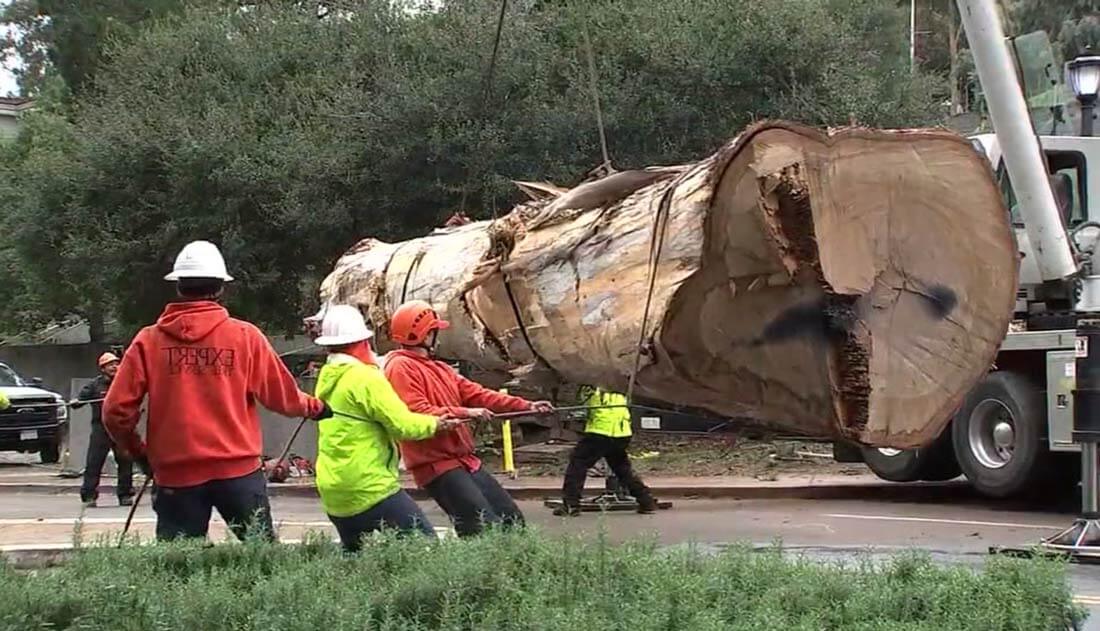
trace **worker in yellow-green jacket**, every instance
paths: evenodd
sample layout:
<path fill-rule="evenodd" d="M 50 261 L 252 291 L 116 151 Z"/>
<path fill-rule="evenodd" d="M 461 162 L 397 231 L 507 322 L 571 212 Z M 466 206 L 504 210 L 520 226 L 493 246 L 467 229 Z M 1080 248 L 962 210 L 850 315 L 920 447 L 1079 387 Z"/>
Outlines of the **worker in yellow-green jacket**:
<path fill-rule="evenodd" d="M 5 410 L 10 407 L 10 401 L 6 395 L 2 392 L 0 392 L 0 411 Z"/>
<path fill-rule="evenodd" d="M 574 516 L 580 514 L 580 502 L 588 469 L 603 458 L 621 484 L 625 486 L 638 503 L 638 513 L 654 513 L 658 505 L 648 488 L 633 471 L 627 451 L 632 434 L 631 419 L 626 396 L 585 385 L 579 393 L 584 405 L 590 407 L 584 433 L 572 452 L 564 477 L 562 506 L 553 512 L 557 515 L 567 515 Z"/>
<path fill-rule="evenodd" d="M 393 529 L 403 533 L 420 532 L 434 536 L 434 530 L 421 509 L 401 487 L 398 476 L 399 451 L 395 441 L 425 439 L 456 427 L 461 421 L 411 412 L 397 395 L 376 364 L 369 343 L 372 334 L 358 308 L 346 305 L 335 305 L 328 308 L 321 323 L 321 335 L 314 341 L 329 352 L 327 361 L 318 374 L 315 395 L 332 409 L 333 416 L 318 423 L 317 485 L 323 507 L 337 530 L 344 549 L 350 552 L 359 551 L 364 534 L 384 529 Z"/>

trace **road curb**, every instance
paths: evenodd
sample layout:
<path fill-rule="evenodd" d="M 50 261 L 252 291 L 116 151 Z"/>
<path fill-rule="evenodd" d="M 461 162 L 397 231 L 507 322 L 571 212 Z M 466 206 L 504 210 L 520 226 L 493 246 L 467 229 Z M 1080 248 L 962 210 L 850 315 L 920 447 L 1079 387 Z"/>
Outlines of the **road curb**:
<path fill-rule="evenodd" d="M 55 545 L 43 544 L 33 544 L 24 546 L 8 546 L 0 552 L 0 559 L 11 568 L 22 570 L 41 569 L 63 565 L 73 556 L 74 550 L 71 544 L 59 544 Z"/>
<path fill-rule="evenodd" d="M 664 498 L 748 500 L 821 499 L 834 500 L 857 499 L 886 499 L 900 501 L 912 501 L 926 499 L 972 498 L 977 496 L 970 486 L 960 481 L 942 483 L 894 483 L 882 482 L 853 484 L 817 483 L 778 485 L 665 485 L 654 483 L 650 488 L 656 496 Z M 0 495 L 10 493 L 79 494 L 79 485 L 29 482 L 25 483 L 0 483 Z M 505 489 L 515 498 L 521 500 L 537 500 L 560 497 L 561 489 L 556 483 L 543 486 L 511 486 L 504 484 Z M 269 484 L 269 495 L 273 497 L 296 497 L 315 498 L 319 496 L 314 485 Z M 414 487 L 404 487 L 415 499 L 431 499 L 424 490 Z M 100 497 L 112 497 L 116 491 L 114 485 L 100 485 Z M 587 488 L 588 493 L 596 492 L 596 488 Z"/>

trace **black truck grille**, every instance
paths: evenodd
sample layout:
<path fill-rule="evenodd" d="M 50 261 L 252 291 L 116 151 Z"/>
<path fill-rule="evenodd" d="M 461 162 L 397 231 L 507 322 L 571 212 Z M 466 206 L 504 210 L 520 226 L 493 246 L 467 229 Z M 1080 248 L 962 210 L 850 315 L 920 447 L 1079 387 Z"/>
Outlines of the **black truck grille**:
<path fill-rule="evenodd" d="M 0 432 L 16 430 L 53 428 L 58 424 L 56 399 L 27 399 L 25 400 L 13 400 L 10 407 L 6 410 L 0 411 Z"/>

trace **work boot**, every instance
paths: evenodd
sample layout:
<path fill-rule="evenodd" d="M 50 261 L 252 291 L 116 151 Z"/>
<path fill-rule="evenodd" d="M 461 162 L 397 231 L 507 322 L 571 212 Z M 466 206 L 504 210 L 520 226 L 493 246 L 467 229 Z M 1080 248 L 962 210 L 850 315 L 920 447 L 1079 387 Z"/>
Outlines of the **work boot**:
<path fill-rule="evenodd" d="M 657 512 L 658 508 L 658 503 L 656 499 L 650 496 L 637 499 L 637 513 L 642 514 L 652 514 Z"/>
<path fill-rule="evenodd" d="M 97 508 L 97 501 L 94 497 L 90 499 L 86 499 L 82 500 L 82 504 L 84 508 Z"/>
<path fill-rule="evenodd" d="M 133 496 L 127 495 L 129 496 L 120 496 L 118 502 L 119 500 L 119 506 L 128 507 L 133 505 Z"/>
<path fill-rule="evenodd" d="M 581 510 L 579 505 L 566 503 L 563 502 L 560 506 L 556 507 L 553 511 L 553 515 L 561 517 L 566 516 L 574 517 L 581 515 Z"/>

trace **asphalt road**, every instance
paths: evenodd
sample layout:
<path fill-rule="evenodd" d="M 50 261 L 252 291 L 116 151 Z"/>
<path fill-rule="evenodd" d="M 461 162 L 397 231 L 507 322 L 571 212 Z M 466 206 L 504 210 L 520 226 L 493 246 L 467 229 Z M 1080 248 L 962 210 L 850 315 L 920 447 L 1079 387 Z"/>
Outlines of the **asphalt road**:
<path fill-rule="evenodd" d="M 987 558 L 989 546 L 1025 546 L 1060 529 L 1072 521 L 1072 513 L 1002 504 L 916 503 L 838 500 L 676 500 L 672 509 L 649 517 L 628 513 L 587 514 L 571 519 L 556 518 L 538 502 L 520 502 L 529 522 L 548 532 L 593 533 L 603 529 L 613 541 L 647 535 L 668 546 L 691 544 L 716 548 L 733 543 L 772 544 L 779 541 L 793 553 L 828 560 L 884 555 L 910 549 L 926 550 L 939 562 L 977 567 Z M 0 548 L 10 549 L 72 542 L 81 509 L 76 495 L 10 493 L 0 499 Z M 283 538 L 296 539 L 307 530 L 328 529 L 326 518 L 313 498 L 274 497 L 273 510 Z M 1077 565 L 1071 571 L 1075 594 L 1094 611 L 1089 629 L 1100 629 L 1100 566 Z M 87 540 L 119 532 L 127 510 L 113 505 L 85 511 L 80 536 Z M 155 517 L 147 503 L 139 508 L 134 530 L 151 537 Z M 447 526 L 445 516 L 430 502 L 421 503 L 435 526 Z M 222 525 L 211 529 L 214 539 L 226 536 Z M 113 498 L 100 499 L 108 505 Z"/>

